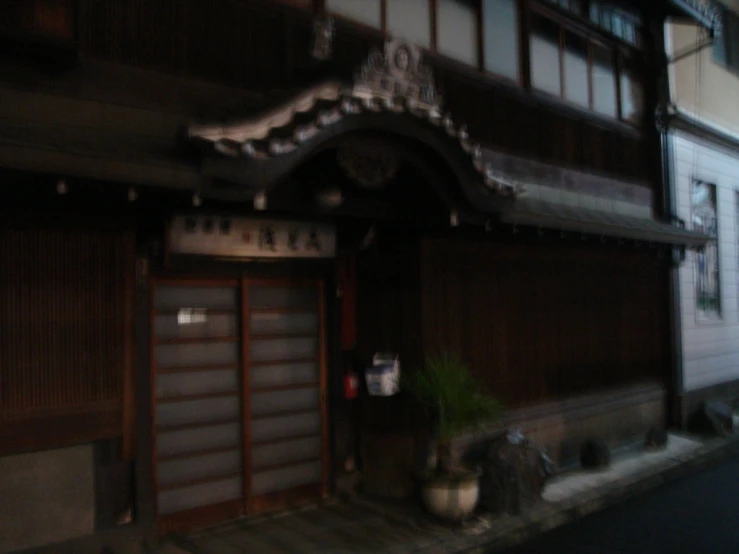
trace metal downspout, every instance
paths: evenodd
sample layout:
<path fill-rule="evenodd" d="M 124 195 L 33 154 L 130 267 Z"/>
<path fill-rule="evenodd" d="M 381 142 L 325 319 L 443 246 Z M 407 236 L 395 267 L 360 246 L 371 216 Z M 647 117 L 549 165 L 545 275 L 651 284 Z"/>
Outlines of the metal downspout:
<path fill-rule="evenodd" d="M 684 388 L 682 325 L 680 298 L 680 256 L 676 249 L 673 249 L 673 257 L 671 265 L 668 286 L 668 307 L 670 342 L 672 361 L 672 382 L 668 390 L 669 398 L 668 424 L 684 428 L 685 424 L 682 403 Z M 662 204 L 663 214 L 673 219 L 677 214 L 677 204 L 674 186 L 674 151 L 670 133 L 672 115 L 670 110 L 671 102 L 668 67 L 670 63 L 665 56 L 658 84 L 658 106 L 656 122 L 660 135 L 661 157 Z M 663 53 L 665 50 L 665 34 L 666 20 L 662 19 L 659 36 Z"/>
<path fill-rule="evenodd" d="M 680 262 L 674 259 L 670 269 L 668 290 L 669 298 L 669 312 L 673 381 L 670 401 L 671 405 L 671 423 L 684 429 L 685 424 L 682 406 L 682 399 L 684 391 L 682 328 L 682 317 L 680 301 Z M 669 123 L 667 123 L 660 131 L 662 166 L 662 182 L 665 213 L 671 216 L 676 214 L 676 198 L 674 192 L 674 151 L 672 142 L 669 132 Z M 676 259 L 678 255 L 676 251 L 673 255 Z"/>

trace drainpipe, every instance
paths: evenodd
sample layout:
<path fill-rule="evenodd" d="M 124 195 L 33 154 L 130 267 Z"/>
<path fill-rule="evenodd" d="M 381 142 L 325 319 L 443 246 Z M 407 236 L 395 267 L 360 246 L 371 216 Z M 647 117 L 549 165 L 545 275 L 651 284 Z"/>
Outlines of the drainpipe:
<path fill-rule="evenodd" d="M 670 396 L 670 423 L 683 429 L 685 423 L 682 408 L 682 399 L 684 392 L 682 329 L 682 321 L 680 299 L 680 276 L 681 254 L 673 248 L 673 257 L 670 269 L 669 282 L 669 312 L 672 365 L 672 390 Z M 660 135 L 662 166 L 662 184 L 665 213 L 671 218 L 675 218 L 677 211 L 676 198 L 674 192 L 674 152 L 673 145 L 669 132 L 669 122 L 670 116 L 665 109 L 662 117 L 666 118 L 660 130 Z"/>
<path fill-rule="evenodd" d="M 672 363 L 671 372 L 672 381 L 668 390 L 668 424 L 683 428 L 685 424 L 682 407 L 682 400 L 684 391 L 682 325 L 680 298 L 680 271 L 681 253 L 674 248 L 669 277 L 668 288 L 669 303 L 668 307 L 670 342 Z M 670 63 L 665 54 L 658 81 L 658 104 L 656 116 L 656 125 L 660 135 L 661 164 L 662 206 L 663 215 L 673 220 L 677 215 L 677 204 L 674 186 L 674 151 L 670 133 L 670 125 L 672 117 L 668 67 Z M 661 18 L 657 38 L 661 46 L 660 53 L 665 53 L 665 19 Z"/>

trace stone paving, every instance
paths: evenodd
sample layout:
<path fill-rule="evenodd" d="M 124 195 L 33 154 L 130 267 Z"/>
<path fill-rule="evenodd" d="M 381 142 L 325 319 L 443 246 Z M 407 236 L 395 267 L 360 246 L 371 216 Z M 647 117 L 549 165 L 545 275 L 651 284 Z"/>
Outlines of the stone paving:
<path fill-rule="evenodd" d="M 332 501 L 279 514 L 238 520 L 209 528 L 185 536 L 173 537 L 171 543 L 162 545 L 160 552 L 168 554 L 229 554 L 346 553 L 369 554 L 384 552 L 402 554 L 413 552 L 425 554 L 495 552 L 511 547 L 541 533 L 696 470 L 739 451 L 738 437 L 701 442 L 685 436 L 671 434 L 666 448 L 654 451 L 632 450 L 615 453 L 611 468 L 603 471 L 568 471 L 554 478 L 546 487 L 543 502 L 521 516 L 477 517 L 463 525 L 453 526 L 432 520 L 416 503 L 383 502 L 358 496 L 341 501 Z"/>
<path fill-rule="evenodd" d="M 182 549 L 193 554 L 240 554 L 253 552 L 262 554 L 311 553 L 337 554 L 344 553 L 364 553 L 448 552 L 442 545 L 458 538 L 454 529 L 426 522 L 409 514 L 404 514 L 404 525 L 381 509 L 349 502 L 332 502 L 319 506 L 309 506 L 286 515 L 242 520 L 206 529 L 175 540 L 175 544 Z"/>

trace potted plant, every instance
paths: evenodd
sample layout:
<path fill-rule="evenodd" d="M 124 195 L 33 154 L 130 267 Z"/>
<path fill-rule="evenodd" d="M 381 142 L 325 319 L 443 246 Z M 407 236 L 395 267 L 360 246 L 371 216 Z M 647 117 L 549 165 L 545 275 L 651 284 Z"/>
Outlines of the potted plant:
<path fill-rule="evenodd" d="M 479 496 L 479 470 L 464 467 L 453 457 L 451 445 L 453 438 L 480 425 L 500 418 L 502 408 L 497 400 L 481 391 L 480 384 L 474 379 L 467 366 L 455 357 L 445 355 L 440 357 L 427 359 L 424 369 L 404 374 L 402 386 L 427 408 L 433 422 L 436 439 L 436 467 L 423 475 L 422 496 L 427 509 L 433 514 L 449 519 L 462 520 L 473 512 Z"/>

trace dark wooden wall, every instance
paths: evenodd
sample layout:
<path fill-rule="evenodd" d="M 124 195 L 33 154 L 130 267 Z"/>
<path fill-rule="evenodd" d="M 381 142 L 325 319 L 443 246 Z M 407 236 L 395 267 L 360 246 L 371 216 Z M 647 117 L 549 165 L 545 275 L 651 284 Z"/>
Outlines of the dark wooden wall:
<path fill-rule="evenodd" d="M 444 88 L 449 108 L 457 120 L 468 124 L 469 134 L 490 148 L 558 165 L 611 174 L 626 179 L 650 180 L 650 150 L 646 148 L 649 138 L 634 131 L 621 132 L 593 123 L 588 118 L 569 115 L 533 101 L 522 93 L 514 94 L 504 89 L 491 87 L 470 78 L 458 77 L 449 69 L 437 72 L 437 78 Z"/>
<path fill-rule="evenodd" d="M 357 354 L 363 369 L 371 364 L 375 352 L 393 352 L 399 355 L 402 371 L 410 371 L 421 366 L 423 359 L 420 283 L 419 243 L 417 238 L 407 238 L 404 242 L 402 234 L 389 233 L 387 241 L 359 254 L 357 260 Z M 362 399 L 362 420 L 365 425 L 398 428 L 408 425 L 410 412 L 406 397 L 396 397 L 386 398 L 366 397 Z"/>
<path fill-rule="evenodd" d="M 657 262 L 655 250 L 617 250 L 598 245 L 502 244 L 449 239 L 429 239 L 422 245 L 422 315 L 425 351 L 429 354 L 448 352 L 458 354 L 508 407 L 521 406 L 648 380 L 664 382 L 668 368 L 667 286 L 664 262 Z"/>
<path fill-rule="evenodd" d="M 129 339 L 131 334 L 130 311 L 133 275 L 133 234 L 123 230 L 97 226 L 85 227 L 78 221 L 68 221 L 66 226 L 49 225 L 40 220 L 10 221 L 6 216 L 0 227 L 0 453 L 6 453 L 58 446 L 123 435 L 124 420 L 131 415 L 124 407 L 126 381 L 132 362 Z"/>
<path fill-rule="evenodd" d="M 423 360 L 420 326 L 420 278 L 418 241 L 410 241 L 402 245 L 379 247 L 359 254 L 357 264 L 357 308 L 358 352 L 363 362 L 370 360 L 373 354 L 378 351 L 397 352 L 403 356 L 404 362 L 410 365 L 419 365 Z"/>
<path fill-rule="evenodd" d="M 381 44 L 382 38 L 375 32 L 338 21 L 333 58 L 325 63 L 310 58 L 312 14 L 282 2 L 259 0 L 79 0 L 78 46 L 83 57 L 146 68 L 190 79 L 234 85 L 262 95 L 264 100 L 245 99 L 245 111 L 257 110 L 309 82 L 326 77 L 350 78 L 371 47 Z M 515 87 L 505 87 L 465 66 L 433 59 L 440 88 L 445 95 L 447 108 L 459 123 L 468 123 L 472 136 L 489 147 L 550 162 L 611 173 L 618 176 L 654 180 L 654 149 L 646 146 L 656 139 L 652 130 L 641 131 L 557 106 L 556 102 L 539 100 Z"/>

